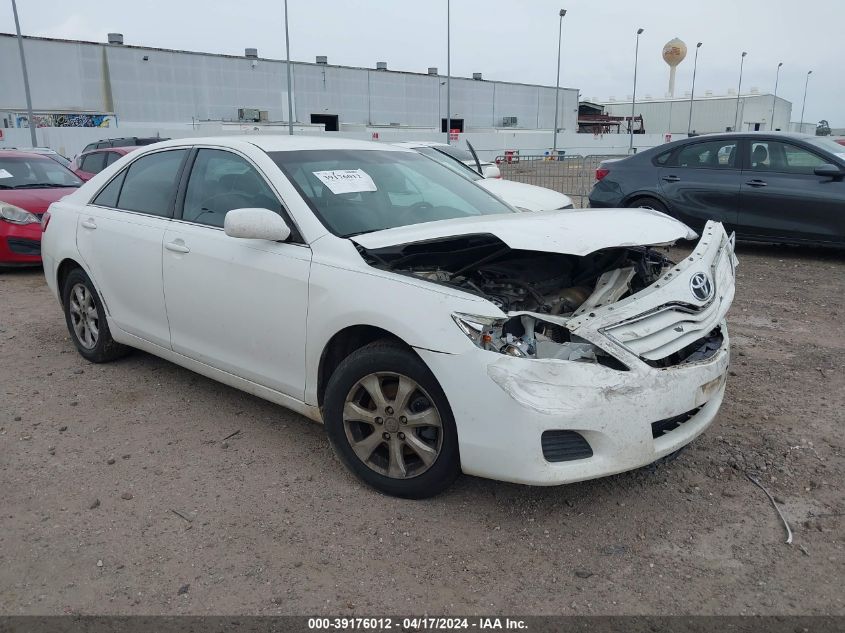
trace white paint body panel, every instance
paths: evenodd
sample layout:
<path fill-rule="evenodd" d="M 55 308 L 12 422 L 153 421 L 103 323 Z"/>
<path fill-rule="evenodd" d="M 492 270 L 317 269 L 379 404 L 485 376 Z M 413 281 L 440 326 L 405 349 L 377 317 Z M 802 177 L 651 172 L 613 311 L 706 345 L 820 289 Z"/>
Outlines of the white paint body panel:
<path fill-rule="evenodd" d="M 444 389 L 457 423 L 462 467 L 466 473 L 516 482 L 546 485 L 582 480 L 642 466 L 685 445 L 710 425 L 722 401 L 729 357 L 728 340 L 723 318 L 733 295 L 733 247 L 721 226 L 710 222 L 698 247 L 673 276 L 611 306 L 599 307 L 570 324 L 574 333 L 611 353 L 631 369 L 623 372 L 592 363 L 517 358 L 479 349 L 454 325 L 453 312 L 499 317 L 503 312 L 485 299 L 450 287 L 368 266 L 351 240 L 333 236 L 320 223 L 262 148 L 312 148 L 312 139 L 201 139 L 197 146 L 229 148 L 251 160 L 277 192 L 304 244 L 232 238 L 219 229 L 146 216 L 117 218 L 86 203 L 129 157 L 94 177 L 88 184 L 51 207 L 52 220 L 42 240 L 45 273 L 50 289 L 58 295 L 57 275 L 61 262 L 72 259 L 84 268 L 106 301 L 107 317 L 114 338 L 320 421 L 317 385 L 320 358 L 332 336 L 351 325 L 372 325 L 390 332 L 415 349 Z M 513 248 L 583 255 L 607 247 L 662 243 L 695 236 L 685 225 L 650 210 L 630 209 L 517 214 L 427 223 L 358 236 L 355 241 L 370 248 L 472 233 L 493 233 Z M 656 330 L 641 316 L 670 301 L 691 303 L 688 275 L 710 270 L 717 289 L 710 309 L 700 320 L 707 327 L 721 324 L 725 342 L 716 354 L 705 361 L 659 370 L 647 364 L 633 350 L 635 342 Z M 541 453 L 540 435 L 550 429 L 577 429 L 593 446 L 593 458 L 549 464 Z M 693 410 L 697 413 L 675 431 L 652 439 L 650 423 Z M 315 146 L 385 150 L 385 145 L 316 139 Z M 101 244 L 76 225 L 94 215 Z M 187 247 L 187 252 L 165 248 L 174 243 Z M 130 156 L 144 156 L 144 148 Z"/>
<path fill-rule="evenodd" d="M 682 239 L 693 239 L 696 235 L 689 227 L 666 215 L 649 209 L 582 209 L 564 213 L 550 211 L 528 214 L 504 214 L 436 221 L 384 230 L 354 237 L 355 242 L 367 248 L 377 248 L 459 235 L 492 234 L 513 249 L 540 251 L 576 255 L 585 255 L 601 249 L 619 246 L 634 246 L 670 243 Z"/>
<path fill-rule="evenodd" d="M 143 337 L 159 345 L 170 347 L 170 339 L 163 290 L 161 285 L 162 263 L 162 238 L 171 220 L 163 218 L 87 205 L 79 217 L 75 232 L 80 256 L 88 266 L 92 277 L 97 279 L 97 288 L 101 298 L 107 306 L 113 321 L 122 329 L 132 334 Z"/>
<path fill-rule="evenodd" d="M 532 212 L 559 210 L 572 205 L 572 200 L 566 195 L 553 190 L 533 185 L 497 178 L 485 178 L 477 181 L 478 185 L 499 197 L 512 206 Z"/>

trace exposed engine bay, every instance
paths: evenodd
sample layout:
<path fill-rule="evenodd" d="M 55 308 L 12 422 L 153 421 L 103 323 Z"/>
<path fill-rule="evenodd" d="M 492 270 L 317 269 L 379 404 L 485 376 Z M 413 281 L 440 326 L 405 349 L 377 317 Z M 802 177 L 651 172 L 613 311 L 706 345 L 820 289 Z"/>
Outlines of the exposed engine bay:
<path fill-rule="evenodd" d="M 461 329 L 481 347 L 505 354 L 535 358 L 554 358 L 601 363 L 624 370 L 625 366 L 596 346 L 572 334 L 565 326 L 566 320 L 607 304 L 616 302 L 647 287 L 657 280 L 674 263 L 658 251 L 645 247 L 621 247 L 602 250 L 583 256 L 511 249 L 494 236 L 481 234 L 368 250 L 359 246 L 359 251 L 370 265 L 455 287 L 485 297 L 510 317 L 482 323 L 460 314 L 454 318 Z"/>

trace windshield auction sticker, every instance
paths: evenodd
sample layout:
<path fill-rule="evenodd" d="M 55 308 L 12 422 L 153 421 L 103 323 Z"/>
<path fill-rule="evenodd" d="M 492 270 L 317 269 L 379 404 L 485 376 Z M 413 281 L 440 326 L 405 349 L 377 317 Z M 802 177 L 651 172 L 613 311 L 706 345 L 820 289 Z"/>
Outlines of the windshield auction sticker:
<path fill-rule="evenodd" d="M 0 169 L 0 178 L 12 178 L 13 174 L 4 169 Z"/>
<path fill-rule="evenodd" d="M 332 193 L 337 194 L 365 192 L 373 192 L 378 190 L 373 180 L 367 173 L 360 169 L 354 170 L 341 170 L 319 171 L 313 173 L 317 178 L 327 186 Z"/>

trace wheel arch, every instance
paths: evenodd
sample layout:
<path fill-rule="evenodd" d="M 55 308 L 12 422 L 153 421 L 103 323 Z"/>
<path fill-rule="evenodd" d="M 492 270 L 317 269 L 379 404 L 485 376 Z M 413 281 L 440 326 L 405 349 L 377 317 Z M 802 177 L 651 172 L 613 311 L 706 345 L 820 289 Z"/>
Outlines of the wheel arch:
<path fill-rule="evenodd" d="M 331 376 L 334 371 L 344 359 L 359 349 L 378 340 L 384 340 L 393 342 L 399 346 L 411 350 L 411 346 L 399 336 L 383 328 L 371 325 L 358 324 L 346 327 L 335 333 L 328 341 L 321 352 L 317 374 L 317 405 L 322 408 L 324 402 L 326 387 Z"/>
<path fill-rule="evenodd" d="M 57 292 L 60 303 L 63 303 L 63 290 L 65 281 L 72 270 L 79 268 L 88 274 L 83 265 L 79 262 L 72 258 L 68 257 L 61 261 L 56 270 Z"/>
<path fill-rule="evenodd" d="M 628 195 L 622 201 L 625 206 L 627 206 L 636 201 L 641 199 L 650 198 L 654 199 L 664 205 L 668 209 L 672 208 L 665 199 L 659 192 L 649 191 L 639 191 Z"/>

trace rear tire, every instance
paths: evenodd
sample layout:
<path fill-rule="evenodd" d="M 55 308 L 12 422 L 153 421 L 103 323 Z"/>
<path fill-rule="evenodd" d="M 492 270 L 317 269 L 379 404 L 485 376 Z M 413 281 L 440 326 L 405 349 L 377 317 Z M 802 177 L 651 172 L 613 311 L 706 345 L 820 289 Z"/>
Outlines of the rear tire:
<path fill-rule="evenodd" d="M 632 201 L 627 204 L 627 208 L 648 208 L 672 216 L 672 215 L 669 211 L 667 206 L 655 198 L 643 197 L 644 198 L 639 198 Z"/>
<path fill-rule="evenodd" d="M 324 402 L 324 417 L 327 434 L 334 451 L 347 468 L 363 482 L 385 494 L 404 498 L 419 499 L 434 496 L 446 489 L 460 473 L 460 465 L 456 425 L 445 394 L 431 371 L 413 351 L 390 342 L 378 341 L 358 350 L 342 361 L 329 379 Z"/>
<path fill-rule="evenodd" d="M 110 333 L 102 302 L 88 275 L 80 268 L 75 268 L 67 275 L 62 288 L 62 302 L 69 334 L 78 351 L 85 359 L 95 363 L 112 361 L 127 354 L 131 349 L 114 341 Z"/>

